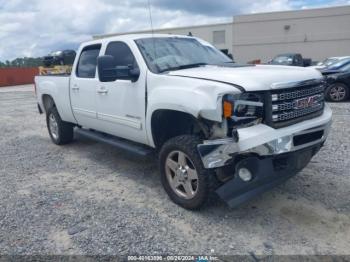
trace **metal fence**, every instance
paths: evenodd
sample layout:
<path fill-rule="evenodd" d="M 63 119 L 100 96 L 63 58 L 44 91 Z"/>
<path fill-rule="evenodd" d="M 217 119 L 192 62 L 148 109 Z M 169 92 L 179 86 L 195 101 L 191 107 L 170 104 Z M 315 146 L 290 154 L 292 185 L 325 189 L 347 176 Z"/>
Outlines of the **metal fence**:
<path fill-rule="evenodd" d="M 39 74 L 39 69 L 35 67 L 36 68 L 0 68 L 0 87 L 3 86 L 11 86 L 16 85 L 29 84 L 34 83 L 34 77 Z"/>

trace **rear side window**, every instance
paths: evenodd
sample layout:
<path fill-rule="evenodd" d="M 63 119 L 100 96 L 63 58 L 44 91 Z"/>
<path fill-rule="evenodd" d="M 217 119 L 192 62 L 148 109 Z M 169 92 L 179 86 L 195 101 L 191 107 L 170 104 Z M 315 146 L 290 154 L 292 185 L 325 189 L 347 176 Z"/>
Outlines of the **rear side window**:
<path fill-rule="evenodd" d="M 77 77 L 84 78 L 94 78 L 96 73 L 97 59 L 101 46 L 99 43 L 98 45 L 94 45 L 88 46 L 83 49 L 79 58 L 79 60 L 76 72 Z"/>
<path fill-rule="evenodd" d="M 122 42 L 112 42 L 108 44 L 105 54 L 110 55 L 114 57 L 115 65 L 116 66 L 133 66 L 131 67 L 136 68 L 138 67 L 135 59 L 133 54 L 128 45 Z"/>

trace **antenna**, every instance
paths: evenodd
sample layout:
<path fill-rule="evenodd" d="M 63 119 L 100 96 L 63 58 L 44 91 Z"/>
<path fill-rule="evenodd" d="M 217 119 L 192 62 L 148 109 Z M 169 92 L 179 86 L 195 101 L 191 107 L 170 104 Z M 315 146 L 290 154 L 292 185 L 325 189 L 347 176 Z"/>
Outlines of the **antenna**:
<path fill-rule="evenodd" d="M 154 56 L 154 57 L 158 56 L 156 54 L 156 50 L 154 36 L 153 22 L 152 17 L 151 7 L 151 3 L 150 1 L 152 0 L 148 0 L 148 4 L 149 14 L 151 29 L 153 42 Z"/>
<path fill-rule="evenodd" d="M 152 19 L 151 6 L 150 0 L 148 0 L 148 4 L 149 14 L 150 22 L 152 34 L 153 37 L 154 34 L 153 23 Z"/>

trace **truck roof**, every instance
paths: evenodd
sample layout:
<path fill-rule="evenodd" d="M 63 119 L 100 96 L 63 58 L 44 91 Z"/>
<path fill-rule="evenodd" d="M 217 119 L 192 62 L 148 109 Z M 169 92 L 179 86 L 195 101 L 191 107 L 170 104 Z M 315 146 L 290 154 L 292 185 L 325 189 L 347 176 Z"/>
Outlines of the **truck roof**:
<path fill-rule="evenodd" d="M 147 33 L 149 34 L 128 34 L 124 35 L 110 36 L 92 40 L 82 42 L 85 44 L 88 43 L 94 44 L 95 43 L 101 43 L 105 41 L 122 40 L 135 40 L 144 38 L 148 38 L 157 37 L 157 38 L 162 37 L 169 37 L 188 38 L 197 39 L 196 37 L 190 36 L 181 35 L 169 34 L 153 34 Z"/>
<path fill-rule="evenodd" d="M 284 53 L 276 55 L 276 57 L 281 56 L 288 56 L 301 55 L 300 53 Z"/>

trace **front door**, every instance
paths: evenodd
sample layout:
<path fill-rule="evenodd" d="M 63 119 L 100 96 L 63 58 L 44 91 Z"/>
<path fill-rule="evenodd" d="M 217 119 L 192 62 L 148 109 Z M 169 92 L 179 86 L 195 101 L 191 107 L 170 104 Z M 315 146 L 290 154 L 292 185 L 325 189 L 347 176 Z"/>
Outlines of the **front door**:
<path fill-rule="evenodd" d="M 120 137 L 143 143 L 147 141 L 145 129 L 145 87 L 146 77 L 143 69 L 137 81 L 134 81 L 126 79 L 118 79 L 112 82 L 98 82 L 96 93 L 97 115 L 102 131 Z M 125 42 L 117 41 L 108 43 L 106 48 L 105 55 L 110 55 L 114 57 L 114 66 L 132 66 L 135 68 L 139 66 L 129 46 Z"/>

